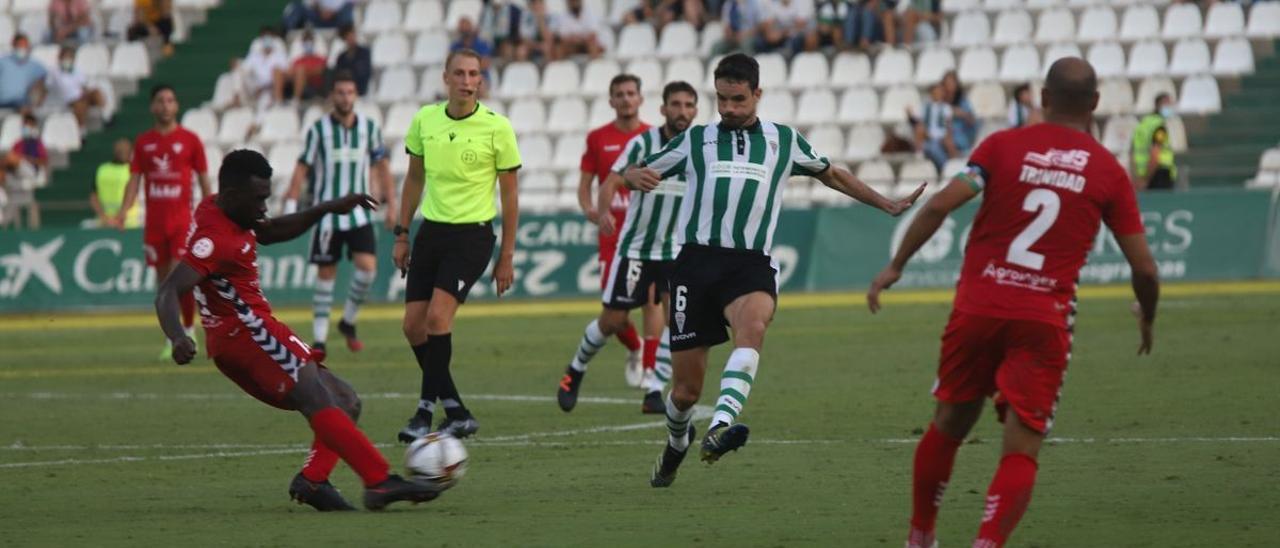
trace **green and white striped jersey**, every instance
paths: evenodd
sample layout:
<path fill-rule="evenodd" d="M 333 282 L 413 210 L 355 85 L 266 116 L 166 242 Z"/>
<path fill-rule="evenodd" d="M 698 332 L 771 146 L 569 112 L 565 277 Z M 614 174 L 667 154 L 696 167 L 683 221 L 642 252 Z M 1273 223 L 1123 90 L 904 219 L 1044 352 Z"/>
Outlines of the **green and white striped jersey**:
<path fill-rule="evenodd" d="M 684 172 L 665 179 L 651 192 L 632 191 L 631 198 L 623 225 L 620 230 L 618 251 L 624 258 L 648 261 L 665 261 L 674 260 L 680 250 L 676 232 L 677 218 L 687 185 Z M 611 168 L 614 173 L 621 173 L 628 167 L 636 164 L 660 149 L 666 143 L 662 138 L 660 127 L 651 127 L 630 140 Z"/>
<path fill-rule="evenodd" d="M 304 149 L 298 160 L 312 168 L 311 196 L 313 204 L 340 198 L 355 193 L 369 193 L 370 166 L 387 157 L 387 150 L 383 143 L 381 131 L 377 123 L 365 116 L 356 113 L 356 121 L 351 128 L 345 127 L 331 115 L 321 117 L 307 130 Z M 352 212 L 345 214 L 330 214 L 325 216 L 316 227 L 321 230 L 334 230 L 347 231 L 367 225 L 371 222 L 370 214 L 362 208 L 355 208 Z"/>
<path fill-rule="evenodd" d="M 684 173 L 688 182 L 678 221 L 679 243 L 758 251 L 769 254 L 781 206 L 781 188 L 790 175 L 815 176 L 830 168 L 830 160 L 814 151 L 807 141 L 791 127 L 760 120 L 752 126 L 735 129 L 721 129 L 718 124 L 695 125 L 666 144 L 663 149 L 645 159 L 643 165 L 658 171 L 664 179 Z"/>

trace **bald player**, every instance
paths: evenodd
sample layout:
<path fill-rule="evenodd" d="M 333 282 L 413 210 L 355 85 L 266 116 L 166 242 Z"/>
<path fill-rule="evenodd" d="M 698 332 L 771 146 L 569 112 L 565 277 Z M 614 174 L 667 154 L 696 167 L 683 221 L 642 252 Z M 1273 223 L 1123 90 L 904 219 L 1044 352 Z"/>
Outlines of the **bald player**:
<path fill-rule="evenodd" d="M 984 196 L 969 236 L 950 320 L 942 336 L 941 358 L 933 391 L 937 404 L 933 419 L 915 451 L 912 489 L 913 507 L 907 548 L 936 547 L 935 521 L 958 449 L 978 419 L 988 397 L 995 394 L 995 408 L 1004 425 L 1002 457 L 987 493 L 984 515 L 973 548 L 1003 547 L 1029 504 L 1038 466 L 1037 455 L 1052 425 L 1071 350 L 1079 272 L 1103 222 L 1111 230 L 1132 270 L 1132 284 L 1139 306 L 1140 355 L 1150 352 L 1159 287 L 1156 264 L 1151 257 L 1133 190 L 1125 169 L 1088 132 L 1098 100 L 1096 74 L 1087 61 L 1075 57 L 1060 59 L 1051 66 L 1041 95 L 1045 122 L 993 134 L 979 145 L 967 164 L 914 218 L 895 257 L 873 282 L 866 297 L 872 313 L 880 310 L 880 293 L 896 283 L 910 258 L 934 233 L 950 213 L 982 192 Z"/>

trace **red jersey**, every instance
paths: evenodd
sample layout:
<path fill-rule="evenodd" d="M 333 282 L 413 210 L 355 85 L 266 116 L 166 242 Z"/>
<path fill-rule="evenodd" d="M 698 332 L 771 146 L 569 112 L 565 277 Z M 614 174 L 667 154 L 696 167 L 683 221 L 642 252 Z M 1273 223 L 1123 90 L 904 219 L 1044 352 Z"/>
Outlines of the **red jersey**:
<path fill-rule="evenodd" d="M 204 198 L 194 214 L 194 227 L 188 241 L 188 252 L 181 260 L 206 277 L 198 284 L 194 293 L 199 306 L 203 325 L 210 334 L 232 334 L 236 328 L 261 326 L 263 319 L 276 325 L 270 306 L 261 290 L 256 259 L 256 236 L 253 230 L 245 230 L 229 219 L 215 202 L 215 195 Z"/>
<path fill-rule="evenodd" d="M 995 133 L 980 144 L 970 157 L 968 173 L 985 194 L 969 235 L 954 306 L 960 312 L 998 318 L 1043 321 L 1066 328 L 1072 310 L 1079 273 L 1103 221 L 1115 235 L 1141 234 L 1144 230 L 1129 176 L 1111 154 L 1087 133 L 1055 124 L 1044 123 Z"/>
<path fill-rule="evenodd" d="M 167 134 L 151 129 L 139 135 L 135 143 L 130 173 L 143 175 L 146 201 L 146 217 L 145 224 L 148 229 L 180 229 L 185 231 L 191 220 L 192 185 L 195 173 L 205 173 L 207 169 L 204 147 L 198 136 L 182 127 L 178 126 Z"/>
<path fill-rule="evenodd" d="M 586 147 L 580 163 L 580 171 L 596 174 L 596 185 L 604 184 L 614 163 L 631 138 L 647 130 L 650 126 L 642 122 L 633 132 L 622 132 L 612 121 L 591 131 L 586 137 Z M 629 204 L 629 189 L 623 187 L 615 192 L 611 206 L 611 210 L 625 212 Z"/>

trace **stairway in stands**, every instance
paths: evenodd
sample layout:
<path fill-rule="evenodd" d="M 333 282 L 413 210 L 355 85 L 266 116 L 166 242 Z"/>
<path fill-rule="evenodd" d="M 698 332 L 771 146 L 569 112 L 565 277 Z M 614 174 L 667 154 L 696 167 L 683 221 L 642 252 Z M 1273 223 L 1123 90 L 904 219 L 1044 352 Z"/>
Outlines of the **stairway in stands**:
<path fill-rule="evenodd" d="M 1227 186 L 1239 187 L 1257 171 L 1262 151 L 1280 144 L 1280 56 L 1273 55 L 1275 43 L 1265 45 L 1271 49 L 1256 55 L 1256 72 L 1239 80 L 1239 86 L 1223 86 L 1222 111 L 1196 123 L 1188 123 L 1188 150 L 1178 156 L 1179 169 L 1188 169 L 1191 187 Z"/>
<path fill-rule="evenodd" d="M 111 158 L 112 144 L 120 137 L 131 139 L 154 124 L 149 109 L 149 92 L 152 86 L 162 82 L 172 85 L 177 92 L 183 112 L 211 99 L 217 77 L 226 71 L 232 58 L 244 55 L 246 47 L 258 33 L 263 23 L 276 24 L 287 0 L 229 0 L 210 10 L 205 23 L 193 29 L 189 40 L 180 46 L 174 56 L 159 61 L 152 67 L 152 76 L 138 82 L 138 92 L 123 100 L 112 126 L 90 136 L 81 149 L 70 157 L 70 166 L 53 173 L 51 184 L 36 195 L 42 206 L 45 227 L 73 227 L 82 220 L 93 216 L 87 200 L 97 166 Z"/>

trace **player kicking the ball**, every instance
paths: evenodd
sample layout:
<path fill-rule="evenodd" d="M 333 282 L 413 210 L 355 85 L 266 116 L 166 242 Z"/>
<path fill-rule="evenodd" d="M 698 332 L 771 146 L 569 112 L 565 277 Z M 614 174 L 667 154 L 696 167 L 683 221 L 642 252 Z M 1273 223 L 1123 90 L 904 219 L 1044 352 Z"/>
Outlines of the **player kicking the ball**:
<path fill-rule="evenodd" d="M 1049 70 L 1042 93 L 1045 123 L 993 133 L 972 153 L 967 170 L 959 174 L 919 211 L 892 261 L 875 279 L 866 298 L 872 312 L 880 310 L 879 294 L 897 281 L 911 256 L 933 235 L 949 213 L 981 193 L 985 194 L 967 244 L 951 317 L 942 337 L 942 353 L 933 393 L 938 402 L 933 421 L 916 448 L 912 489 L 913 509 L 907 548 L 927 548 L 937 545 L 934 532 L 939 504 L 950 477 L 957 450 L 979 417 L 986 397 L 994 393 L 998 415 L 1004 423 L 1003 455 L 987 493 L 986 508 L 973 548 L 996 548 L 1004 545 L 1029 504 L 1038 466 L 1036 456 L 1052 424 L 1071 349 L 1076 303 L 1076 281 L 1102 222 L 1112 231 L 1132 270 L 1132 283 L 1140 308 L 1140 354 L 1149 353 L 1159 289 L 1156 266 L 1150 254 L 1132 186 L 1124 168 L 1088 132 L 1099 97 L 1094 69 L 1082 59 L 1070 57 L 1056 61 Z"/>
<path fill-rule="evenodd" d="M 759 119 L 755 112 L 761 96 L 758 62 L 742 53 L 723 58 L 714 73 L 720 123 L 693 126 L 666 144 L 662 150 L 627 170 L 624 178 L 632 187 L 651 193 L 664 180 L 684 173 L 688 182 L 676 229 L 683 246 L 673 266 L 670 280 L 672 308 L 669 320 L 675 380 L 666 405 L 669 440 L 653 471 L 650 485 L 663 488 L 672 484 L 694 434 L 689 423 L 701 391 L 710 347 L 730 340 L 726 325 L 732 329 L 734 348 L 722 373 L 715 413 L 701 447 L 701 459 L 710 463 L 746 444 L 749 431 L 745 424 L 733 424 L 743 409 L 755 378 L 766 330 L 776 308 L 778 270 L 769 253 L 781 206 L 782 187 L 789 175 L 813 176 L 837 191 L 897 216 L 910 207 L 923 191 L 923 185 L 905 200 L 893 202 L 869 188 L 845 169 L 833 166 L 793 128 Z"/>
<path fill-rule="evenodd" d="M 607 282 L 603 293 L 603 308 L 598 318 L 588 324 L 577 351 L 560 383 L 557 398 L 561 409 L 567 412 L 574 408 L 588 363 L 610 337 L 625 329 L 629 310 L 660 300 L 665 310 L 669 305 L 668 279 L 672 264 L 680 249 L 675 233 L 676 219 L 684 193 L 684 173 L 663 181 L 654 191 L 632 194 L 619 236 L 613 215 L 600 215 L 598 221 L 602 238 L 618 239 L 619 243 L 606 275 Z M 663 103 L 660 110 L 665 119 L 665 125 L 648 129 L 631 139 L 613 165 L 597 199 L 602 212 L 610 205 L 615 189 L 625 184 L 620 173 L 656 151 L 685 130 L 697 114 L 697 92 L 688 82 L 677 81 L 667 84 L 663 91 Z M 655 368 L 644 370 L 643 387 L 646 392 L 642 404 L 642 413 L 665 413 L 662 391 L 671 375 L 669 344 L 669 330 L 664 327 L 655 359 Z"/>
<path fill-rule="evenodd" d="M 364 506 L 378 511 L 395 501 L 426 502 L 438 497 L 439 489 L 390 474 L 388 463 L 355 424 L 362 405 L 353 388 L 313 359 L 309 350 L 286 325 L 275 319 L 259 285 L 256 249 L 258 243 L 268 244 L 294 239 L 329 214 L 345 214 L 359 207 L 372 210 L 376 204 L 369 195 L 351 194 L 341 199 L 324 202 L 303 211 L 273 219 L 265 218 L 266 202 L 270 195 L 272 169 L 260 153 L 238 149 L 225 157 L 218 176 L 220 193 L 205 198 L 198 207 L 187 253 L 161 285 L 155 306 L 161 327 L 173 345 L 173 360 L 179 364 L 189 363 L 195 354 L 195 342 L 184 332 L 179 316 L 179 294 L 193 289 L 206 332 L 208 354 L 222 373 L 258 400 L 281 409 L 300 411 L 316 435 L 302 471 L 295 476 L 288 490 L 291 498 L 321 511 L 354 510 L 327 478 L 340 457 L 353 468 L 365 485 Z"/>

